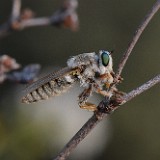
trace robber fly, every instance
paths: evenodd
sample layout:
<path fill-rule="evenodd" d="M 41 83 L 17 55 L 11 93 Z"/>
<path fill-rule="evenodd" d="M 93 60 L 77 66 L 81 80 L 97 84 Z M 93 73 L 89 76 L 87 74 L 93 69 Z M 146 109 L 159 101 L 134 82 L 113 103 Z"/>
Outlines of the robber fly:
<path fill-rule="evenodd" d="M 75 82 L 79 82 L 80 86 L 84 87 L 84 91 L 79 95 L 78 103 L 80 107 L 81 108 L 86 109 L 90 111 L 94 111 L 97 109 L 95 105 L 91 103 L 87 102 L 88 98 L 90 97 L 92 92 L 95 92 L 104 96 L 106 96 L 110 98 L 112 94 L 109 90 L 110 87 L 113 82 L 114 73 L 112 67 L 112 58 L 110 52 L 102 50 L 101 49 L 97 55 L 95 52 L 79 54 L 79 55 L 71 57 L 67 62 L 67 67 L 60 70 L 56 72 L 50 74 L 45 77 L 42 78 L 28 86 L 25 90 L 27 94 L 22 98 L 22 102 L 25 103 L 30 103 L 48 99 L 49 97 L 56 96 L 64 92 L 70 88 L 71 87 L 72 87 Z"/>

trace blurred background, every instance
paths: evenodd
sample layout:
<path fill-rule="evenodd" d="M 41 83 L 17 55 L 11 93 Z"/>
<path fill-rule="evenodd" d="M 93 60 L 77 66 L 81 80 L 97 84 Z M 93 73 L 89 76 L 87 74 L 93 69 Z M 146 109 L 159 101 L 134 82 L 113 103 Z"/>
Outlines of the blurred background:
<path fill-rule="evenodd" d="M 78 32 L 73 32 L 68 29 L 61 29 L 51 26 L 28 28 L 24 30 L 13 33 L 5 37 L 0 39 L 0 55 L 6 54 L 16 59 L 20 64 L 25 65 L 32 63 L 37 63 L 41 64 L 42 68 L 40 76 L 53 71 L 57 68 L 63 68 L 66 64 L 66 60 L 71 56 L 86 52 L 97 52 L 101 49 L 108 50 L 114 50 L 113 59 L 115 72 L 122 56 L 137 27 L 148 11 L 156 0 L 111 0 L 113 1 L 105 0 L 87 0 L 83 1 L 79 1 L 78 13 L 80 24 Z M 25 105 L 20 103 L 22 89 L 26 86 L 13 83 L 6 82 L 0 85 L 0 160 L 48 160 L 55 156 L 71 138 L 92 115 L 92 113 L 78 108 L 77 97 L 82 90 L 77 84 L 71 91 L 59 96 L 46 101 L 30 105 Z M 157 85 L 129 102 L 119 109 L 96 127 L 76 149 L 68 159 L 85 160 L 106 160 L 128 159 L 133 160 L 160 159 L 160 129 L 159 125 L 160 119 L 160 86 Z M 122 84 L 118 86 L 120 90 L 127 92 L 139 86 L 153 77 L 160 73 L 160 14 L 157 13 L 139 40 L 130 57 L 123 72 L 122 76 L 124 80 Z M 62 1 L 56 0 L 22 0 L 22 8 L 30 8 L 35 12 L 37 17 L 45 16 L 49 16 L 61 6 Z M 12 5 L 12 1 L 0 0 L 0 24 L 6 22 L 10 16 Z M 98 104 L 102 98 L 94 94 L 90 101 Z"/>

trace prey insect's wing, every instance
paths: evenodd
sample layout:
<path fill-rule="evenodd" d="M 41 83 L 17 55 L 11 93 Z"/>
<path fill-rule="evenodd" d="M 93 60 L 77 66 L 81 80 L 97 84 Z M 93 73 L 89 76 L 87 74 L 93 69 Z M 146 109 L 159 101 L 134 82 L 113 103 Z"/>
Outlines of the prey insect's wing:
<path fill-rule="evenodd" d="M 24 91 L 25 95 L 22 99 L 22 102 L 25 103 L 30 103 L 45 99 L 47 99 L 52 96 L 55 96 L 66 91 L 69 87 L 71 87 L 73 83 L 77 80 L 77 73 L 78 69 L 77 68 L 73 69 L 67 67 L 55 72 L 54 72 L 34 82 L 27 87 L 26 87 Z"/>

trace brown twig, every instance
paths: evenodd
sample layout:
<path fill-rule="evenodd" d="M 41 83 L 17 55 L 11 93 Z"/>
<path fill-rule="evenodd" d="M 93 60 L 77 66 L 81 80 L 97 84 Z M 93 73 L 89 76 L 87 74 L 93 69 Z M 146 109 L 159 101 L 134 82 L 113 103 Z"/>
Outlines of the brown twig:
<path fill-rule="evenodd" d="M 54 160 L 64 160 L 70 155 L 71 151 L 73 151 L 76 147 L 90 132 L 107 114 L 99 112 L 99 116 L 98 117 L 95 113 L 82 127 L 73 137 L 66 145 Z"/>
<path fill-rule="evenodd" d="M 12 0 L 13 2 L 11 16 L 11 21 L 14 21 L 18 19 L 20 15 L 21 9 L 21 0 Z"/>
<path fill-rule="evenodd" d="M 41 67 L 39 64 L 30 64 L 26 66 L 22 69 L 21 66 L 19 63 L 17 63 L 16 59 L 13 58 L 7 55 L 1 55 L 0 58 L 0 85 L 6 81 L 16 82 L 17 83 L 21 83 L 25 84 L 33 82 L 36 79 Z M 18 69 L 20 69 L 21 67 L 21 70 Z"/>
<path fill-rule="evenodd" d="M 99 111 L 95 113 L 83 126 L 74 136 L 66 145 L 54 160 L 63 160 L 67 158 L 70 154 L 76 147 L 91 131 L 100 121 L 104 119 L 108 114 L 103 113 L 100 111 Z M 152 8 L 148 13 L 142 22 L 139 26 L 134 35 L 132 40 L 129 44 L 127 49 L 124 54 L 122 59 L 119 65 L 115 78 L 116 83 L 118 83 L 117 81 L 122 72 L 123 69 L 130 54 L 138 40 L 140 36 L 146 27 L 147 25 L 153 17 L 160 7 L 160 0 L 157 0 L 157 1 L 153 6 Z M 122 97 L 123 101 L 123 104 L 129 101 L 136 96 L 147 90 L 153 86 L 158 83 L 160 83 L 160 75 L 157 76 L 144 84 L 136 89 L 130 92 Z M 118 104 L 114 106 L 112 106 L 112 110 L 119 108 Z M 103 107 L 100 105 L 104 105 L 102 100 L 98 107 L 99 108 Z"/>
<path fill-rule="evenodd" d="M 125 65 L 134 47 L 142 33 L 150 21 L 158 10 L 159 10 L 160 6 L 160 0 L 157 0 L 157 1 L 153 6 L 146 16 L 145 17 L 141 23 L 138 27 L 134 34 L 134 35 L 125 52 L 124 53 L 122 58 L 119 64 L 118 69 L 116 73 L 115 79 L 117 80 L 119 76 L 120 76 Z"/>
<path fill-rule="evenodd" d="M 30 27 L 41 26 L 47 26 L 52 25 L 52 26 L 68 28 L 72 30 L 72 31 L 76 31 L 78 28 L 78 16 L 76 12 L 77 7 L 78 5 L 78 1 L 76 0 L 66 0 L 59 9 L 50 16 L 46 17 L 39 17 L 33 18 L 32 16 L 34 15 L 32 11 L 30 10 L 26 10 L 28 11 L 24 13 L 27 14 L 30 12 L 30 16 L 23 15 L 23 12 L 21 12 L 21 0 L 13 0 L 11 15 L 10 19 L 5 23 L 1 25 L 0 26 L 0 38 L 4 37 L 5 36 L 14 31 L 19 31 L 26 28 Z"/>
<path fill-rule="evenodd" d="M 136 96 L 149 89 L 155 85 L 156 84 L 160 82 L 160 74 L 158 75 L 157 76 L 146 83 L 134 90 L 133 90 L 127 94 L 125 95 L 123 99 L 125 100 L 123 101 L 127 101 L 126 102 L 131 100 L 132 99 Z"/>
<path fill-rule="evenodd" d="M 42 26 L 46 26 L 51 24 L 50 18 L 48 17 L 42 17 L 40 18 L 34 18 L 26 20 L 21 22 L 19 27 L 22 29 L 28 28 L 29 27 Z"/>
<path fill-rule="evenodd" d="M 107 114 L 100 112 L 96 112 L 82 127 L 74 136 L 66 145 L 63 149 L 54 160 L 64 160 L 68 157 L 72 150 L 74 150 L 77 145 L 84 139 L 97 124 L 105 118 L 108 114 Z M 124 104 L 140 94 L 145 91 L 157 84 L 160 83 L 160 75 L 159 75 L 154 78 L 150 80 L 141 86 L 130 92 L 121 98 L 124 100 L 123 104 Z M 114 110 L 118 109 L 121 106 L 114 106 Z M 101 104 L 102 103 L 98 104 L 101 105 Z"/>

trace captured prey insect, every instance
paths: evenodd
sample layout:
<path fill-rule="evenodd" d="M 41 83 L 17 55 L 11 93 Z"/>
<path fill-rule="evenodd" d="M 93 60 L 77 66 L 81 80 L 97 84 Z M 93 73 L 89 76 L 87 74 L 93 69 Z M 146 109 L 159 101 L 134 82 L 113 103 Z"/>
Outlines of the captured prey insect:
<path fill-rule="evenodd" d="M 60 70 L 56 72 L 54 72 L 42 78 L 28 86 L 25 90 L 27 94 L 22 98 L 22 102 L 25 103 L 29 103 L 36 102 L 40 100 L 45 100 L 52 96 L 56 96 L 64 92 L 72 86 L 75 82 L 79 82 L 80 86 L 84 87 L 84 91 L 79 95 L 78 103 L 80 107 L 81 108 L 86 109 L 90 111 L 93 111 L 98 110 L 97 109 L 96 105 L 91 103 L 87 102 L 88 98 L 91 96 L 92 92 L 95 92 L 104 96 L 107 96 L 109 99 L 112 95 L 112 94 L 109 90 L 110 86 L 113 82 L 114 74 L 112 67 L 113 66 L 112 62 L 112 58 L 110 52 L 102 50 L 101 49 L 97 55 L 95 52 L 79 54 L 79 55 L 71 57 L 67 62 L 67 67 Z"/>

